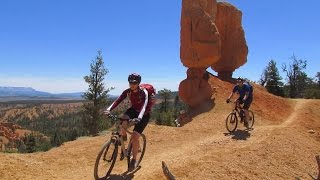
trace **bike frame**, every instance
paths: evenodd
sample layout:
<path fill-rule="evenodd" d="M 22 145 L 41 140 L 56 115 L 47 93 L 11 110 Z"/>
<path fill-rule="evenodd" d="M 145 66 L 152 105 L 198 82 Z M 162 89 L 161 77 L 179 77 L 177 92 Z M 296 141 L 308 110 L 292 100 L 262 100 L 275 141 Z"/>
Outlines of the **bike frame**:
<path fill-rule="evenodd" d="M 127 159 L 128 169 L 127 173 L 137 169 L 130 169 L 130 166 L 132 158 L 133 153 L 132 150 L 133 150 L 132 143 L 132 134 L 134 133 L 126 128 L 125 130 L 130 136 L 129 142 L 128 142 L 127 146 L 125 146 L 125 142 L 120 134 L 119 130 L 123 127 L 121 124 L 121 119 L 114 115 L 110 114 L 108 116 L 111 120 L 115 122 L 115 124 L 116 130 L 112 132 L 111 136 L 107 140 L 102 147 L 96 159 L 94 170 L 94 175 L 95 179 L 107 178 L 110 174 L 114 166 L 117 159 L 117 157 L 119 153 L 119 145 L 121 149 L 120 160 L 121 162 L 123 159 Z M 146 146 L 146 138 L 144 134 L 141 134 L 140 138 L 139 136 L 139 141 L 143 142 L 142 147 L 140 143 L 139 146 L 139 157 L 135 160 L 137 160 L 135 166 L 138 167 L 144 155 Z M 100 171 L 99 169 L 100 165 L 104 166 L 110 167 L 105 171 Z M 128 127 L 132 126 L 133 124 L 132 120 L 130 118 L 129 120 Z M 114 147 L 114 149 L 109 151 L 110 146 Z M 107 163 L 104 165 L 103 163 L 104 160 Z M 101 164 L 99 160 L 103 160 Z M 105 173 L 107 174 L 103 175 L 101 175 Z M 107 153 L 110 152 L 111 154 Z"/>
<path fill-rule="evenodd" d="M 129 129 L 124 128 L 123 127 L 120 123 L 121 121 L 121 119 L 114 115 L 109 115 L 109 116 L 112 120 L 116 121 L 116 131 L 113 132 L 111 138 L 110 136 L 110 140 L 114 139 L 112 140 L 119 141 L 120 139 L 121 147 L 120 145 L 121 149 L 122 153 L 123 151 L 124 157 L 128 156 L 129 153 L 128 152 L 129 148 L 128 149 L 128 151 L 125 147 L 124 142 L 122 135 L 120 138 L 120 135 L 118 131 L 123 128 L 129 135 L 132 136 L 133 132 L 128 130 Z M 129 147 L 133 144 L 132 143 L 131 136 L 129 141 L 128 146 Z M 131 123 L 128 123 L 128 128 L 131 126 Z M 127 121 L 130 122 L 130 119 Z"/>
<path fill-rule="evenodd" d="M 252 129 L 252 127 L 254 123 L 254 113 L 250 110 L 248 110 L 249 115 L 250 119 L 247 122 L 245 112 L 243 108 L 238 102 L 239 101 L 229 101 L 234 103 L 234 109 L 233 107 L 232 112 L 229 113 L 226 120 L 226 126 L 227 130 L 231 133 L 235 131 L 237 127 L 239 122 L 242 123 L 244 123 L 246 125 L 247 129 Z M 235 127 L 232 127 L 230 129 L 230 123 L 234 123 L 235 120 L 236 125 L 231 125 Z M 232 118 L 232 116 L 234 116 L 234 121 Z M 229 121 L 230 120 L 231 120 L 233 121 Z"/>
<path fill-rule="evenodd" d="M 241 120 L 245 115 L 243 116 L 241 116 L 241 112 L 242 110 L 244 114 L 245 113 L 242 106 L 237 102 L 239 101 L 234 101 L 235 106 L 233 110 L 233 112 L 237 114 L 238 118 L 239 116 Z"/>

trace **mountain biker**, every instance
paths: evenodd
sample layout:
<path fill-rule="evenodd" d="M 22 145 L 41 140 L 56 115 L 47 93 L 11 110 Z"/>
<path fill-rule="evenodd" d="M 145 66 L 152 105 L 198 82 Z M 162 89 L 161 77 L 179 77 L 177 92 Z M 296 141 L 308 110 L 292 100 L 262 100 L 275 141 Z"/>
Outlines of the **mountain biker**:
<path fill-rule="evenodd" d="M 127 109 L 124 113 L 120 118 L 122 122 L 121 123 L 123 128 L 119 131 L 124 140 L 127 140 L 127 135 L 125 130 L 128 126 L 128 119 L 132 119 L 135 125 L 133 130 L 132 139 L 133 154 L 133 158 L 130 164 L 130 169 L 135 169 L 137 163 L 136 159 L 139 149 L 139 139 L 140 135 L 148 124 L 150 117 L 151 106 L 148 102 L 148 93 L 146 89 L 140 88 L 141 77 L 139 74 L 133 73 L 128 76 L 129 88 L 123 91 L 121 95 L 110 105 L 104 113 L 108 115 L 115 108 L 127 97 L 129 97 L 131 103 L 131 107 Z"/>
<path fill-rule="evenodd" d="M 249 112 L 249 108 L 253 100 L 253 94 L 252 89 L 249 84 L 244 83 L 244 79 L 240 77 L 237 80 L 237 85 L 234 86 L 233 90 L 227 99 L 226 102 L 229 103 L 231 98 L 232 98 L 235 92 L 239 93 L 239 98 L 236 100 L 237 106 L 244 104 L 243 107 L 243 109 L 245 113 L 245 119 L 244 124 L 248 129 Z"/>

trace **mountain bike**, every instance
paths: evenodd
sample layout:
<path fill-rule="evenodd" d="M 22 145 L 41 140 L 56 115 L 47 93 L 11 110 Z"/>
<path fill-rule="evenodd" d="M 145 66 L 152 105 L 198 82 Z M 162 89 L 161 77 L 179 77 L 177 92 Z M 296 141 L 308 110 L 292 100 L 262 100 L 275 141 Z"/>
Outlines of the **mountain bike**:
<path fill-rule="evenodd" d="M 240 105 L 235 101 L 234 104 L 235 104 L 234 108 L 231 113 L 230 112 L 226 119 L 226 126 L 227 130 L 231 133 L 235 131 L 237 129 L 238 123 L 238 119 L 240 119 L 240 123 L 244 123 L 246 121 L 245 117 L 245 113 L 242 106 Z M 249 119 L 247 123 L 248 123 L 248 128 L 246 129 L 252 129 L 254 122 L 254 115 L 253 111 L 249 110 Z"/>
<path fill-rule="evenodd" d="M 123 137 L 119 134 L 119 130 L 121 127 L 121 119 L 114 115 L 110 114 L 109 113 L 108 117 L 115 121 L 116 127 L 116 131 L 112 132 L 111 137 L 103 145 L 100 151 L 97 156 L 94 168 L 94 175 L 95 179 L 105 179 L 110 176 L 112 170 L 114 166 L 117 159 L 119 146 L 120 146 L 120 156 L 119 160 L 122 161 L 126 156 L 128 167 L 128 172 L 133 172 L 136 168 L 130 170 L 130 163 L 132 159 L 132 141 L 131 136 L 126 148 Z M 137 157 L 136 167 L 139 167 L 140 162 L 141 162 L 145 152 L 146 148 L 146 136 L 143 134 L 141 134 L 139 140 L 139 149 Z M 127 129 L 125 129 L 128 134 L 132 135 L 133 132 Z M 132 125 L 131 120 L 129 120 L 129 124 Z"/>

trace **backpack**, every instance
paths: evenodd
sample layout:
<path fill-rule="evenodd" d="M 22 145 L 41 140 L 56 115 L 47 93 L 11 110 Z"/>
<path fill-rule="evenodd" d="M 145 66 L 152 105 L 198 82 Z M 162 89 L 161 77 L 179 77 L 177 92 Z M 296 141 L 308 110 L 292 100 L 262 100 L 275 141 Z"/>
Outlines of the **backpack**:
<path fill-rule="evenodd" d="M 150 84 L 140 84 L 140 88 L 142 89 L 146 89 L 148 93 L 148 105 L 150 105 L 151 106 L 155 104 L 156 100 L 155 95 L 156 95 L 156 91 L 154 87 Z"/>
<path fill-rule="evenodd" d="M 254 93 L 253 92 L 253 86 L 247 81 L 246 84 L 249 86 L 250 94 Z"/>

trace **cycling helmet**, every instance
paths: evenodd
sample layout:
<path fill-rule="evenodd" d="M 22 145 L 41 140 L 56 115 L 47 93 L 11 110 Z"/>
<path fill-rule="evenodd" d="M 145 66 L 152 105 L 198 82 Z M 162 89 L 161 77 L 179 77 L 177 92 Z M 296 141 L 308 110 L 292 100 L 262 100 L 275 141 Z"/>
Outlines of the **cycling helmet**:
<path fill-rule="evenodd" d="M 135 73 L 131 74 L 128 76 L 128 82 L 131 83 L 138 83 L 138 85 L 141 81 L 141 76 L 139 74 Z"/>
<path fill-rule="evenodd" d="M 237 80 L 238 81 L 244 82 L 244 79 L 240 77 L 238 77 Z"/>

